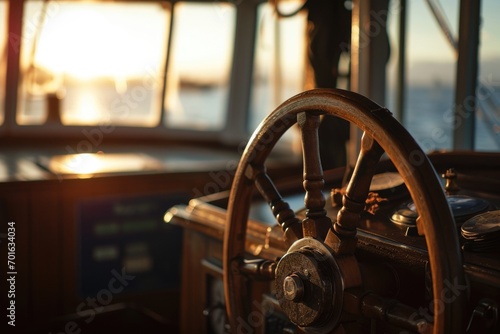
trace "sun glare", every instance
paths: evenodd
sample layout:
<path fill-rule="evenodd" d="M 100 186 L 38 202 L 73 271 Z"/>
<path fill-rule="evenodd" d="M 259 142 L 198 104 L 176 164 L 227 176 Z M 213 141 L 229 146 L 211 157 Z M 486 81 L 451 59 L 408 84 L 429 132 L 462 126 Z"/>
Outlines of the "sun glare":
<path fill-rule="evenodd" d="M 164 37 L 168 22 L 165 18 L 165 11 L 159 6 L 140 6 L 131 4 L 123 5 L 118 8 L 112 3 L 63 3 L 52 10 L 47 12 L 37 45 L 34 62 L 38 66 L 57 75 L 65 75 L 82 80 L 87 80 L 96 78 L 120 76 L 132 77 L 143 76 L 151 67 L 161 63 L 165 53 L 164 47 L 165 43 Z M 36 11 L 33 7 L 31 15 L 36 16 Z"/>
<path fill-rule="evenodd" d="M 171 11 L 161 3 L 153 2 L 142 3 L 122 2 L 59 1 L 55 2 L 27 1 L 23 20 L 22 57 L 23 79 L 23 96 L 20 103 L 22 110 L 17 116 L 18 124 L 40 124 L 44 122 L 45 102 L 46 95 L 55 92 L 62 97 L 60 104 L 60 114 L 63 124 L 68 125 L 74 124 L 87 125 L 105 122 L 116 124 L 133 124 L 137 126 L 153 126 L 158 122 L 161 102 L 161 87 L 166 55 Z"/>
<path fill-rule="evenodd" d="M 180 3 L 175 10 L 175 21 L 173 43 L 173 60 L 181 77 L 190 81 L 207 82 L 211 83 L 225 81 L 229 73 L 232 45 L 234 30 L 235 11 L 233 6 L 225 4 L 194 4 Z"/>

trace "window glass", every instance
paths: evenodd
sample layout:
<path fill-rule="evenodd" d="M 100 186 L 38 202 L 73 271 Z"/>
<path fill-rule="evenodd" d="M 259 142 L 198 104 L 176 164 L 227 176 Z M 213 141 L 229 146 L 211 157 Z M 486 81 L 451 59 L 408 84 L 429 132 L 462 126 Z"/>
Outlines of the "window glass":
<path fill-rule="evenodd" d="M 456 122 L 454 118 L 456 67 L 457 56 L 455 50 L 435 18 L 427 1 L 408 1 L 407 20 L 406 85 L 406 96 L 403 123 L 425 151 L 444 149 L 452 149 L 453 133 Z M 478 81 L 475 144 L 475 149 L 485 151 L 499 150 L 500 144 L 500 23 L 495 16 L 500 9 L 500 3 L 495 0 L 482 0 L 482 7 L 479 57 L 480 57 Z M 392 54 L 388 69 L 390 78 L 388 106 L 393 111 L 396 88 L 395 75 L 398 47 L 397 42 L 399 18 L 399 6 L 397 1 L 389 7 L 389 26 Z M 446 30 L 455 42 L 458 42 L 459 2 L 452 0 L 431 1 L 443 16 L 443 21 L 448 28 Z"/>
<path fill-rule="evenodd" d="M 166 82 L 165 107 L 165 124 L 170 127 L 190 129 L 211 130 L 221 129 L 225 124 L 227 109 L 228 93 L 235 26 L 235 9 L 233 5 L 216 1 L 209 3 L 175 3 L 172 43 Z"/>
<path fill-rule="evenodd" d="M 52 121 L 61 122 L 65 125 L 96 125 L 106 123 L 118 125 L 153 126 L 158 124 L 160 114 L 164 67 L 170 15 L 170 11 L 167 5 L 157 2 L 141 3 L 45 1 L 27 1 L 24 12 L 21 61 L 22 81 L 17 122 L 24 125 L 39 124 Z"/>
<path fill-rule="evenodd" d="M 451 149 L 453 138 L 453 113 L 456 57 L 454 49 L 447 40 L 431 11 L 426 1 L 408 1 L 407 23 L 407 73 L 406 77 L 407 83 L 405 107 L 403 120 L 405 125 L 426 152 L 439 149 Z M 446 17 L 453 36 L 457 36 L 458 18 L 458 2 L 454 1 L 442 2 L 442 10 Z"/>
<path fill-rule="evenodd" d="M 476 149 L 487 151 L 500 151 L 500 22 L 498 19 L 498 13 L 500 13 L 500 2 L 497 0 L 483 0 L 481 4 L 481 22 L 479 62 L 479 71 L 477 97 L 477 104 L 478 106 L 476 128 Z"/>
<path fill-rule="evenodd" d="M 258 13 L 258 22 L 255 55 L 254 73 L 250 111 L 249 131 L 253 131 L 264 118 L 268 114 L 287 99 L 304 90 L 306 66 L 307 34 L 307 12 L 303 11 L 291 17 L 278 19 L 272 6 L 268 2 L 260 5 Z M 287 1 L 281 3 L 281 10 L 285 12 L 292 12 L 304 1 Z"/>

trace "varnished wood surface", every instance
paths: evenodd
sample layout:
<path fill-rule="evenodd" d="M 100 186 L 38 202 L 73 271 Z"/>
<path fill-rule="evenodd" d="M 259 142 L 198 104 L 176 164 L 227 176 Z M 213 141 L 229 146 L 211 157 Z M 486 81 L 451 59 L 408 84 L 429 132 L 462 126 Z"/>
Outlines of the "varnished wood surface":
<path fill-rule="evenodd" d="M 367 216 L 367 219 L 362 221 L 358 234 L 361 241 L 361 247 L 373 252 L 374 244 L 381 254 L 387 255 L 391 254 L 396 260 L 403 251 L 405 254 L 404 258 L 414 257 L 415 262 L 422 263 L 427 260 L 427 253 L 425 239 L 420 236 L 406 236 L 404 230 L 389 221 L 389 216 L 396 206 L 389 206 L 382 210 L 386 213 L 373 217 Z M 267 204 L 261 200 L 257 200 L 252 204 L 251 215 L 254 211 L 253 219 L 249 220 L 247 233 L 251 237 L 247 243 L 247 252 L 270 260 L 282 255 L 286 252 L 287 248 L 282 237 L 282 232 L 274 219 Z M 224 208 L 204 201 L 203 197 L 201 199 L 192 200 L 188 205 L 179 205 L 170 210 L 171 216 L 168 222 L 180 225 L 188 229 L 192 230 L 222 241 L 226 223 L 226 212 Z M 496 251 L 488 253 L 477 253 L 464 251 L 465 267 L 469 273 L 474 268 L 481 268 L 481 275 L 490 275 L 489 280 L 500 288 L 500 253 Z M 303 199 L 303 192 L 284 197 L 291 203 L 300 203 Z M 339 208 L 328 207 L 328 216 L 335 217 Z M 298 217 L 304 218 L 304 207 L 297 207 Z M 224 203 L 223 198 L 217 197 L 216 203 Z M 500 196 L 496 196 L 496 202 L 500 207 Z M 251 250 L 259 249 L 258 254 Z M 228 195 L 224 192 L 223 197 Z M 274 233 L 268 231 L 270 228 Z"/>
<path fill-rule="evenodd" d="M 176 146 L 172 147 L 156 148 L 127 145 L 102 146 L 96 147 L 94 153 L 100 152 L 104 155 L 115 156 L 135 156 L 139 159 L 143 159 L 145 163 L 155 161 L 155 165 L 143 170 L 132 167 L 128 170 L 124 165 L 118 173 L 98 173 L 90 177 L 101 177 L 117 175 L 173 173 L 196 172 L 226 170 L 230 167 L 234 168 L 239 158 L 239 154 L 236 150 L 232 151 Z M 79 178 L 79 175 L 71 174 L 62 174 L 58 175 L 48 168 L 47 163 L 53 157 L 89 152 L 80 152 L 73 146 L 61 144 L 60 146 L 42 147 L 33 146 L 28 148 L 3 149 L 0 155 L 0 183 L 19 181 L 37 181 L 71 179 Z M 119 160 L 118 163 L 127 164 L 127 160 Z M 227 165 L 232 161 L 234 165 Z"/>

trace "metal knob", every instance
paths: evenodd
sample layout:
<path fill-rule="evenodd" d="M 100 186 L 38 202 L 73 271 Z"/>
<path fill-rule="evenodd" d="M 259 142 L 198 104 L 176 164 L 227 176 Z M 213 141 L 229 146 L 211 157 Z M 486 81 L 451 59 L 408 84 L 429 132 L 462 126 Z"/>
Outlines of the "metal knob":
<path fill-rule="evenodd" d="M 457 181 L 457 174 L 455 170 L 456 169 L 450 168 L 449 170 L 448 168 L 444 174 L 442 174 L 442 177 L 446 179 L 445 190 L 448 195 L 453 195 L 458 193 L 460 189 L 460 188 Z"/>
<path fill-rule="evenodd" d="M 296 302 L 300 301 L 303 297 L 304 293 L 304 285 L 301 278 L 295 274 L 291 274 L 284 279 L 283 283 L 284 297 L 288 300 Z"/>

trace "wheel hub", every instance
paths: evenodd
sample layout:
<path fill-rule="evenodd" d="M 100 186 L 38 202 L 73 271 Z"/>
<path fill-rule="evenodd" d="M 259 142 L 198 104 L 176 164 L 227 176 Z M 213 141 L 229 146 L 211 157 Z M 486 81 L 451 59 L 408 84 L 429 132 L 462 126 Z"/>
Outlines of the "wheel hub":
<path fill-rule="evenodd" d="M 298 240 L 281 259 L 277 265 L 275 285 L 277 298 L 283 311 L 287 314 L 291 321 L 309 332 L 313 332 L 321 327 L 323 332 L 326 327 L 334 328 L 340 315 L 340 311 L 342 307 L 342 299 L 343 283 L 341 279 L 337 264 L 330 250 L 323 243 L 311 238 Z"/>

